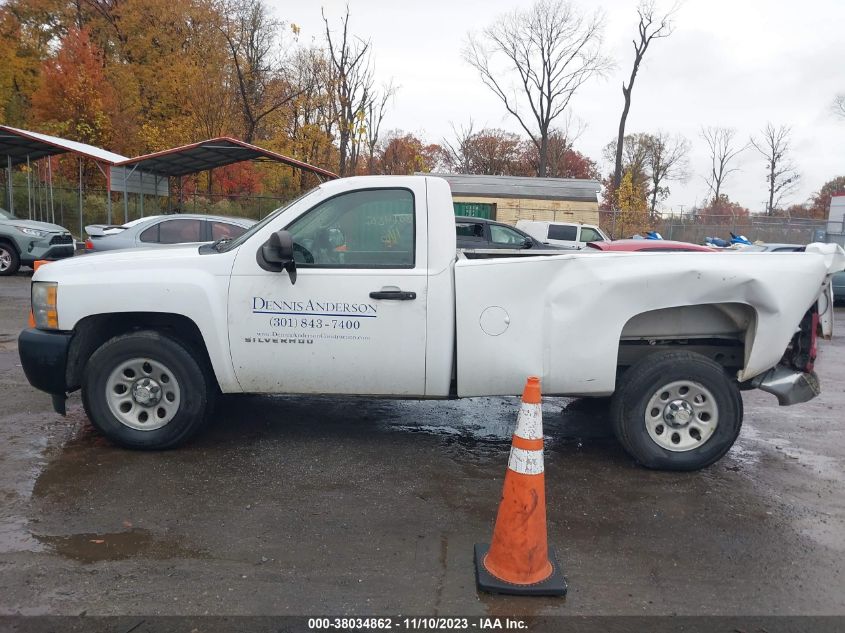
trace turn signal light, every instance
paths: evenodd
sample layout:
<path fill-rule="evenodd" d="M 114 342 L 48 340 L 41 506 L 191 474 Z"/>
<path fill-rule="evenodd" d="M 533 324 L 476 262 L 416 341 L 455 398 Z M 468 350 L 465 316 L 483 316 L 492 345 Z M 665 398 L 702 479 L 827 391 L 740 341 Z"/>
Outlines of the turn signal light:
<path fill-rule="evenodd" d="M 59 324 L 57 308 L 57 282 L 33 282 L 32 287 L 32 311 L 34 318 L 36 327 L 40 329 L 59 329 Z"/>

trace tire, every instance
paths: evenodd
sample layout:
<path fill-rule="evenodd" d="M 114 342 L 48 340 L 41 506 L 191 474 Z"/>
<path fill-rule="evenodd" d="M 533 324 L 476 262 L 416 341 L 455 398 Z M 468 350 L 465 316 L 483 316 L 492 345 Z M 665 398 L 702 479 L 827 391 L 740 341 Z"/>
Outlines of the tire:
<path fill-rule="evenodd" d="M 17 273 L 20 267 L 20 257 L 15 247 L 6 242 L 0 241 L 0 276 L 9 276 Z"/>
<path fill-rule="evenodd" d="M 194 358 L 200 357 L 179 341 L 154 331 L 141 331 L 112 338 L 91 355 L 85 367 L 82 382 L 82 399 L 85 410 L 94 427 L 114 443 L 126 448 L 146 450 L 170 449 L 184 443 L 200 429 L 213 408 L 215 384 L 208 369 Z"/>
<path fill-rule="evenodd" d="M 720 365 L 700 354 L 683 351 L 655 353 L 642 359 L 627 370 L 620 380 L 611 402 L 610 414 L 614 433 L 627 452 L 638 462 L 647 468 L 678 471 L 698 470 L 716 462 L 731 448 L 739 434 L 743 416 L 743 404 L 738 387 Z"/>

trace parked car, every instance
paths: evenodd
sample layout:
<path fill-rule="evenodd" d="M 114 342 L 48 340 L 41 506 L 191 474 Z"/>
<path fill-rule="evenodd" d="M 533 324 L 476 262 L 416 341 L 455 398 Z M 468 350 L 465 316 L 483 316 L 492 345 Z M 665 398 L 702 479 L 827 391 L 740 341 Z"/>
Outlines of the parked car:
<path fill-rule="evenodd" d="M 227 243 L 101 254 L 95 267 L 84 256 L 40 268 L 32 279 L 32 310 L 35 327 L 24 330 L 17 341 L 22 367 L 32 385 L 52 395 L 54 408 L 64 414 L 67 393 L 82 388 L 84 409 L 96 428 L 117 444 L 141 450 L 175 447 L 197 432 L 210 412 L 217 393 L 330 394 L 432 399 L 521 394 L 526 376 L 541 375 L 546 395 L 611 397 L 610 420 L 623 448 L 648 467 L 691 471 L 719 460 L 738 438 L 743 416 L 741 389 L 759 388 L 775 395 L 782 406 L 809 401 L 821 388 L 814 371 L 817 335 L 832 336 L 832 315 L 818 312 L 820 290 L 833 273 L 845 268 L 845 252 L 835 244 L 811 244 L 803 254 L 676 254 L 668 258 L 632 254 L 564 253 L 560 256 L 476 257 L 470 250 L 457 255 L 453 195 L 446 180 L 429 176 L 369 176 L 329 180 Z"/>
<path fill-rule="evenodd" d="M 64 227 L 49 223 L 18 218 L 0 207 L 0 276 L 8 276 L 16 273 L 21 266 L 32 266 L 36 260 L 55 260 L 73 256 L 75 249 L 75 242 L 72 235 Z"/>
<path fill-rule="evenodd" d="M 457 248 L 462 249 L 558 249 L 543 244 L 526 233 L 509 225 L 482 218 L 455 216 Z"/>
<path fill-rule="evenodd" d="M 589 242 L 609 241 L 609 237 L 597 226 L 588 224 L 530 220 L 518 220 L 515 228 L 520 229 L 545 245 L 557 246 L 572 249 L 584 249 Z"/>
<path fill-rule="evenodd" d="M 622 240 L 591 242 L 587 244 L 588 248 L 604 251 L 645 252 L 715 252 L 716 249 L 696 244 L 685 242 L 668 240 L 634 239 L 622 239 Z"/>
<path fill-rule="evenodd" d="M 195 214 L 170 214 L 144 217 L 119 226 L 105 225 L 91 225 L 84 227 L 88 236 L 85 245 L 87 251 L 102 251 L 176 244 L 208 242 L 226 238 L 233 239 L 243 234 L 255 221 L 245 218 L 241 218 Z"/>

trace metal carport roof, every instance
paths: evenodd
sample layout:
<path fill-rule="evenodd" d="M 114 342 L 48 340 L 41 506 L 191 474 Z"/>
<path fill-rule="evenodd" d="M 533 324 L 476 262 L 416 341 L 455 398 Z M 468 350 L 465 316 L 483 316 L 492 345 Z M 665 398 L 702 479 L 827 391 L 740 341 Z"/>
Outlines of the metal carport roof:
<path fill-rule="evenodd" d="M 277 162 L 311 172 L 328 179 L 338 178 L 336 174 L 304 162 L 228 137 L 220 137 L 125 160 L 118 163 L 118 167 L 136 168 L 163 176 L 179 177 L 248 160 L 263 160 Z"/>
<path fill-rule="evenodd" d="M 440 177 L 448 181 L 454 196 L 476 196 L 480 197 L 583 201 L 597 202 L 597 197 L 601 187 L 598 181 L 587 179 L 577 179 L 476 175 L 432 173 L 428 175 Z"/>
<path fill-rule="evenodd" d="M 49 156 L 70 153 L 102 163 L 112 165 L 128 159 L 124 156 L 83 143 L 68 140 L 48 135 L 6 126 L 0 124 L 0 156 L 8 157 L 0 167 L 14 166 Z"/>

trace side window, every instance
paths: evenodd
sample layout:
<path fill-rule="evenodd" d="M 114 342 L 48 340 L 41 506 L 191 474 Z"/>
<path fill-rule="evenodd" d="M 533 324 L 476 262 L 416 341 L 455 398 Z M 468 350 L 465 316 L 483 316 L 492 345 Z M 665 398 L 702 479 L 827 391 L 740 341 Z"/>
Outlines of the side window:
<path fill-rule="evenodd" d="M 364 268 L 410 268 L 414 266 L 415 244 L 414 221 L 415 217 L 413 193 L 405 189 L 379 189 L 348 192 L 324 201 L 286 227 L 294 239 L 294 256 L 298 265 L 325 267 Z"/>
<path fill-rule="evenodd" d="M 585 242 L 602 241 L 603 238 L 599 232 L 592 228 L 586 227 L 581 227 L 581 234 L 579 240 L 581 242 Z"/>
<path fill-rule="evenodd" d="M 490 225 L 491 237 L 491 242 L 498 244 L 521 246 L 524 244 L 526 238 L 518 232 L 507 227 L 496 225 Z"/>
<path fill-rule="evenodd" d="M 146 229 L 139 235 L 139 239 L 141 242 L 152 243 L 159 243 L 159 229 L 160 223 L 157 223 L 152 226 Z"/>
<path fill-rule="evenodd" d="M 475 223 L 456 223 L 456 235 L 459 237 L 466 238 L 483 239 L 484 235 L 483 225 Z"/>
<path fill-rule="evenodd" d="M 226 222 L 214 221 L 209 221 L 210 226 L 211 240 L 217 240 L 226 238 L 233 239 L 243 234 L 246 230 L 244 227 Z"/>
<path fill-rule="evenodd" d="M 159 243 L 164 244 L 173 244 L 193 242 L 199 242 L 201 233 L 202 221 L 197 219 L 175 219 L 163 221 L 159 225 Z"/>
<path fill-rule="evenodd" d="M 577 239 L 577 227 L 570 225 L 557 225 L 551 224 L 548 228 L 548 239 L 574 241 Z"/>

